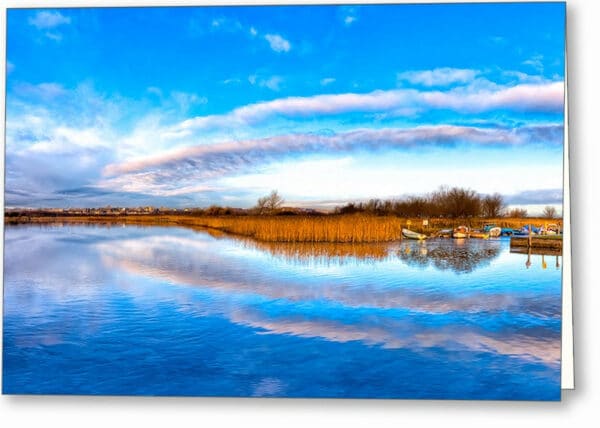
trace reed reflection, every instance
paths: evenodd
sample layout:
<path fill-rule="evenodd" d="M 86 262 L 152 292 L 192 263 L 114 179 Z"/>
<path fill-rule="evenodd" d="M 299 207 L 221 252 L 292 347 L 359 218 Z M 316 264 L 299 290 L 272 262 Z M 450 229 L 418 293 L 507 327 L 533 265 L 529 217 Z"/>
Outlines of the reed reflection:
<path fill-rule="evenodd" d="M 274 257 L 283 259 L 288 262 L 303 265 L 309 265 L 313 264 L 322 265 L 356 263 L 382 261 L 389 258 L 393 248 L 393 244 L 366 243 L 317 243 L 303 242 L 287 243 L 259 241 L 248 239 L 243 239 L 242 241 L 245 247 L 262 251 L 267 253 Z"/>

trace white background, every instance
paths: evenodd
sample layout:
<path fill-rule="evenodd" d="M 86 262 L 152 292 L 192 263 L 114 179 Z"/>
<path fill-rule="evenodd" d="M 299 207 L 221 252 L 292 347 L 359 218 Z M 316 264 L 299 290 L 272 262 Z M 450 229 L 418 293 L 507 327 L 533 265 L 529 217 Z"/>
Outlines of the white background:
<path fill-rule="evenodd" d="M 559 403 L 516 402 L 351 400 L 233 399 L 187 398 L 0 396 L 0 424 L 6 427 L 19 426 L 94 426 L 111 428 L 115 426 L 165 426 L 172 428 L 189 425 L 204 426 L 274 426 L 311 428 L 328 425 L 381 427 L 385 426 L 426 427 L 435 426 L 511 427 L 598 426 L 600 417 L 600 335 L 596 330 L 600 325 L 600 282 L 599 277 L 600 255 L 594 241 L 599 239 L 600 209 L 597 196 L 599 192 L 598 173 L 600 166 L 598 126 L 600 122 L 600 110 L 598 106 L 600 71 L 598 67 L 600 55 L 600 2 L 596 0 L 567 0 L 570 115 L 572 237 L 576 391 L 563 392 L 563 401 Z M 103 2 L 77 1 L 0 1 L 0 6 L 63 6 L 171 4 L 195 4 L 191 1 L 111 0 Z M 1 10 L 2 32 L 5 28 L 5 11 Z M 4 50 L 5 36 L 1 32 L 0 39 Z"/>

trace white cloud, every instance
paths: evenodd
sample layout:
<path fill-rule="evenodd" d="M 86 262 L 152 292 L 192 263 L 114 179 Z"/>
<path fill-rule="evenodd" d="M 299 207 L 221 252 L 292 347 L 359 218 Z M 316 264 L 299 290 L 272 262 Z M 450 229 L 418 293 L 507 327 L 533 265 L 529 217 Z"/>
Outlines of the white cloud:
<path fill-rule="evenodd" d="M 15 68 L 14 64 L 9 61 L 7 61 L 6 64 L 6 73 L 9 74 L 12 72 Z"/>
<path fill-rule="evenodd" d="M 264 36 L 268 42 L 272 50 L 276 52 L 287 52 L 291 50 L 291 45 L 289 41 L 285 39 L 281 36 L 277 34 L 268 34 Z"/>
<path fill-rule="evenodd" d="M 63 15 L 59 12 L 55 11 L 40 11 L 35 14 L 35 16 L 29 18 L 28 23 L 38 29 L 50 29 L 62 25 L 71 23 L 71 18 Z"/>
<path fill-rule="evenodd" d="M 344 17 L 344 22 L 346 25 L 350 25 L 354 22 L 355 22 L 357 18 L 354 16 L 349 16 L 351 15 Z"/>
<path fill-rule="evenodd" d="M 320 80 L 321 87 L 322 86 L 326 86 L 335 82 L 336 80 L 337 79 L 333 78 L 327 77 L 329 78 L 324 78 Z"/>
<path fill-rule="evenodd" d="M 250 27 L 249 31 L 252 36 L 257 36 L 258 32 L 254 27 Z"/>
<path fill-rule="evenodd" d="M 431 70 L 409 71 L 398 73 L 398 80 L 403 81 L 407 81 L 411 83 L 429 87 L 436 86 L 445 86 L 456 83 L 468 83 L 474 80 L 475 78 L 480 72 L 476 70 L 468 69 L 460 69 L 444 67 Z"/>

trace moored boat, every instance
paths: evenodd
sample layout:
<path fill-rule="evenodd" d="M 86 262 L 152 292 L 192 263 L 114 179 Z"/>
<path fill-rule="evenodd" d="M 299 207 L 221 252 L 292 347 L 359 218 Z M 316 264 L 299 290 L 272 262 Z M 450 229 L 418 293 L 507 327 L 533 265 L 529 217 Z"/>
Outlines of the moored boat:
<path fill-rule="evenodd" d="M 489 239 L 490 235 L 489 233 L 478 231 L 472 231 L 469 233 L 469 237 L 472 238 L 485 239 Z"/>
<path fill-rule="evenodd" d="M 541 229 L 543 230 L 543 234 L 548 235 L 555 235 L 559 234 L 560 230 L 559 226 L 556 224 L 548 224 L 546 227 L 546 225 L 542 228 Z"/>
<path fill-rule="evenodd" d="M 461 239 L 468 238 L 469 236 L 469 228 L 465 226 L 459 226 L 453 230 L 452 237 L 456 239 Z"/>
<path fill-rule="evenodd" d="M 495 227 L 491 227 L 487 232 L 489 233 L 490 237 L 499 237 L 501 234 L 502 230 L 500 227 L 494 226 Z"/>
<path fill-rule="evenodd" d="M 451 229 L 441 229 L 437 234 L 438 237 L 449 238 L 453 237 L 452 236 L 453 230 Z"/>
<path fill-rule="evenodd" d="M 423 240 L 427 238 L 427 236 L 426 235 L 406 229 L 402 228 L 402 233 L 403 237 L 408 238 L 406 239 Z"/>

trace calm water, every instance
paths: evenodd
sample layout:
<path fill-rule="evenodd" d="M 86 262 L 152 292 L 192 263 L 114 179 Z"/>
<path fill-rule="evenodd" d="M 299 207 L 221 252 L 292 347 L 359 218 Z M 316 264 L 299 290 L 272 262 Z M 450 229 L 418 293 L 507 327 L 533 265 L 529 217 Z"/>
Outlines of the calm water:
<path fill-rule="evenodd" d="M 390 245 L 284 245 L 260 244 L 179 228 L 75 226 L 8 226 L 5 232 L 3 387 L 4 393 L 323 397 L 371 397 L 558 400 L 560 396 L 561 257 L 532 255 L 526 268 L 527 255 L 509 253 L 509 240 L 404 242 Z"/>

